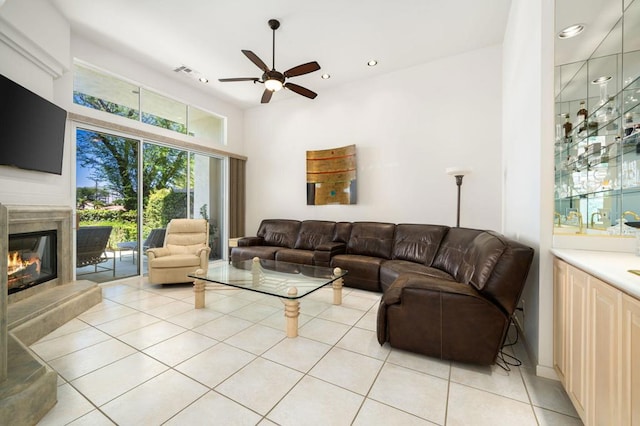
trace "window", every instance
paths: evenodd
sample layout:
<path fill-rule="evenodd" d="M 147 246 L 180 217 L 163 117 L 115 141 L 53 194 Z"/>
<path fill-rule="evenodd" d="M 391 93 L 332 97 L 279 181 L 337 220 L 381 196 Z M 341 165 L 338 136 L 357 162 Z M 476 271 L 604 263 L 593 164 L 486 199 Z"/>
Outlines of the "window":
<path fill-rule="evenodd" d="M 195 137 L 209 140 L 221 144 L 226 144 L 225 129 L 225 118 L 181 102 L 153 91 L 79 63 L 74 63 L 74 103 L 90 108 L 125 117 L 148 124 Z"/>

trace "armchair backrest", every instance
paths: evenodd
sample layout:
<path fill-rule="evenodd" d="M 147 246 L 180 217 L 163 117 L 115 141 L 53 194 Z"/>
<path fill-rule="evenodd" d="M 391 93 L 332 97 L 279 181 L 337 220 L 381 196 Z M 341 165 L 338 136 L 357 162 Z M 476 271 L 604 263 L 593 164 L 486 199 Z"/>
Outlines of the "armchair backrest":
<path fill-rule="evenodd" d="M 173 252 L 194 252 L 202 247 L 206 247 L 208 243 L 208 237 L 209 227 L 206 219 L 172 219 L 167 226 L 164 244 L 164 246 L 168 248 Z"/>

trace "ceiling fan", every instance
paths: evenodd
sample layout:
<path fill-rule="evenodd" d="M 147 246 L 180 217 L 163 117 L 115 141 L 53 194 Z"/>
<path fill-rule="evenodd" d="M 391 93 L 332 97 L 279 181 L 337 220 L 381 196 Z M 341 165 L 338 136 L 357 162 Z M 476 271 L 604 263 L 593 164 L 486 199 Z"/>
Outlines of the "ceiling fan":
<path fill-rule="evenodd" d="M 264 72 L 260 78 L 248 77 L 219 79 L 220 82 L 226 82 L 249 81 L 264 83 L 265 87 L 260 103 L 268 103 L 275 91 L 278 91 L 284 87 L 300 95 L 313 99 L 317 96 L 317 93 L 299 85 L 285 81 L 287 78 L 294 77 L 310 73 L 320 69 L 320 65 L 314 61 L 296 66 L 282 73 L 275 69 L 275 32 L 280 26 L 280 22 L 274 18 L 268 21 L 269 26 L 273 31 L 273 65 L 271 70 L 255 53 L 249 50 L 242 50 L 242 53 L 258 67 Z"/>

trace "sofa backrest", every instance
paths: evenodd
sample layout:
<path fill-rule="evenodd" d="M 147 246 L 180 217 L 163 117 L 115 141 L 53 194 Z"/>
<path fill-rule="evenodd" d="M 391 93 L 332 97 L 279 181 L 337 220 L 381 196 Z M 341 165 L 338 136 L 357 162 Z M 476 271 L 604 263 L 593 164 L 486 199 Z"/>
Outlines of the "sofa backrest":
<path fill-rule="evenodd" d="M 369 222 L 353 222 L 350 237 L 347 244 L 347 253 L 390 259 L 395 229 L 396 225 L 391 223 Z"/>
<path fill-rule="evenodd" d="M 165 234 L 164 247 L 172 247 L 183 246 L 192 248 L 195 253 L 195 246 L 206 246 L 208 243 L 209 228 L 207 220 L 203 219 L 189 219 L 182 218 L 178 219 L 172 219 L 168 224 Z"/>
<path fill-rule="evenodd" d="M 447 226 L 414 224 L 397 224 L 395 231 L 392 253 L 392 259 L 403 260 L 419 263 L 427 266 L 431 266 L 440 246 L 442 240 L 446 234 L 449 228 Z"/>
<path fill-rule="evenodd" d="M 351 234 L 352 224 L 351 222 L 337 222 L 335 225 L 335 229 L 333 239 L 334 242 L 347 243 L 349 240 Z"/>
<path fill-rule="evenodd" d="M 301 222 L 296 220 L 274 219 L 264 219 L 261 223 L 256 236 L 263 238 L 265 246 L 275 246 L 293 248 L 296 242 L 301 224 Z"/>
<path fill-rule="evenodd" d="M 449 230 L 443 239 L 433 262 L 432 266 L 448 273 L 459 282 L 468 284 L 471 278 L 473 272 L 467 265 L 463 265 L 464 257 L 468 249 L 470 248 L 475 237 L 483 231 L 472 229 L 455 227 Z"/>
<path fill-rule="evenodd" d="M 512 314 L 517 304 L 527 276 L 533 256 L 532 249 L 492 231 L 485 231 L 463 228 L 451 228 L 443 240 L 435 260 L 433 266 L 449 273 L 459 282 L 471 285 L 486 297 L 501 306 L 508 315 Z"/>
<path fill-rule="evenodd" d="M 307 220 L 302 222 L 299 231 L 294 247 L 295 249 L 314 250 L 319 245 L 326 242 L 331 242 L 333 239 L 336 223 L 328 221 Z"/>
<path fill-rule="evenodd" d="M 522 294 L 534 255 L 534 250 L 530 247 L 524 245 L 514 240 L 509 239 L 497 233 L 490 231 L 485 232 L 504 243 L 504 248 L 491 273 L 487 276 L 481 291 L 481 293 L 504 308 L 506 312 L 510 315 L 514 312 Z M 492 243 L 494 252 L 497 244 Z"/>

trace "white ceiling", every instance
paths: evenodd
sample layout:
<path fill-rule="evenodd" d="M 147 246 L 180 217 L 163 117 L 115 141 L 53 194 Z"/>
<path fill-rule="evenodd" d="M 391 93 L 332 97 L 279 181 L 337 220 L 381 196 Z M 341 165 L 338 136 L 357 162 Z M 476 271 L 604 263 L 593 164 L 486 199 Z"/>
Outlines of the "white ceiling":
<path fill-rule="evenodd" d="M 272 65 L 272 32 L 266 22 L 273 17 L 281 21 L 281 26 L 276 33 L 275 68 L 282 72 L 294 66 L 311 61 L 318 61 L 322 70 L 288 80 L 317 92 L 319 97 L 329 88 L 492 45 L 502 43 L 511 0 L 328 0 L 322 1 L 284 0 L 51 0 L 69 20 L 73 31 L 100 44 L 109 46 L 120 54 L 132 57 L 159 71 L 205 90 L 242 108 L 259 105 L 264 85 L 248 82 L 219 83 L 216 79 L 231 77 L 260 77 L 261 71 L 241 53 L 241 49 L 251 50 L 268 65 Z M 181 65 L 188 66 L 210 79 L 207 86 L 172 70 Z M 297 95 L 289 91 L 282 91 L 273 95 L 271 102 Z M 379 65 L 372 68 L 365 64 L 372 58 L 379 60 Z M 329 73 L 332 77 L 326 81 L 319 77 L 323 73 Z"/>

